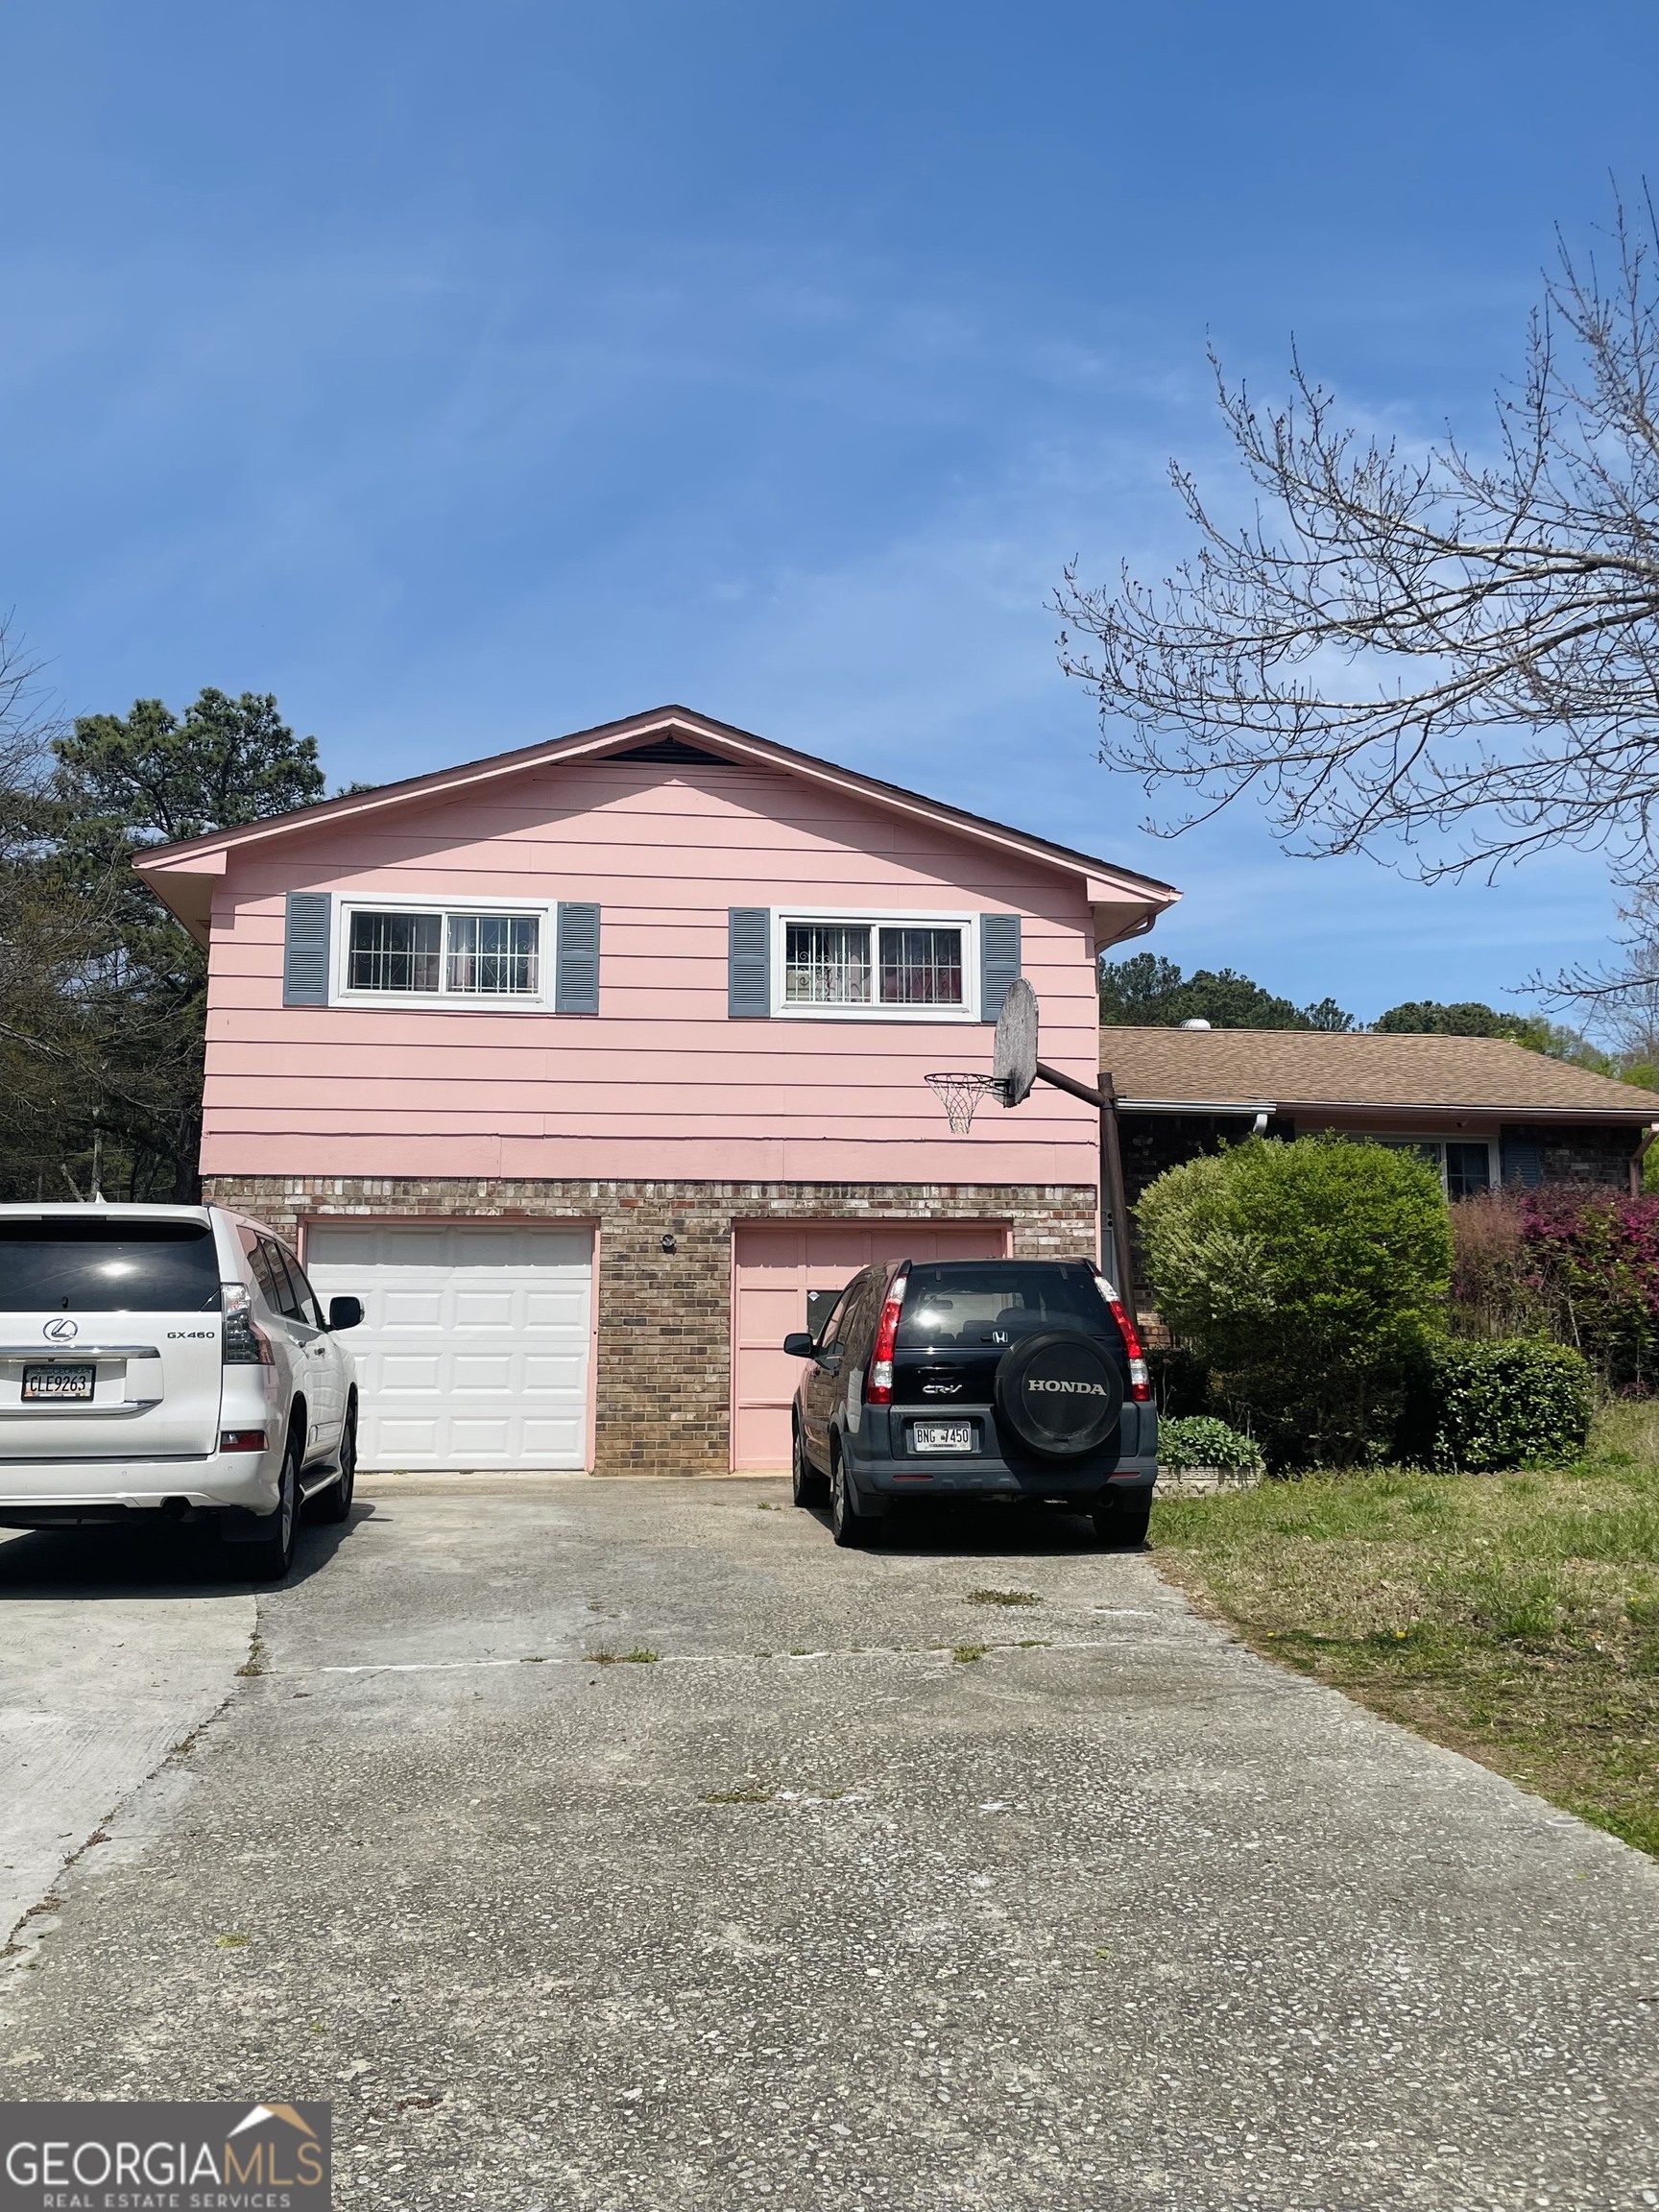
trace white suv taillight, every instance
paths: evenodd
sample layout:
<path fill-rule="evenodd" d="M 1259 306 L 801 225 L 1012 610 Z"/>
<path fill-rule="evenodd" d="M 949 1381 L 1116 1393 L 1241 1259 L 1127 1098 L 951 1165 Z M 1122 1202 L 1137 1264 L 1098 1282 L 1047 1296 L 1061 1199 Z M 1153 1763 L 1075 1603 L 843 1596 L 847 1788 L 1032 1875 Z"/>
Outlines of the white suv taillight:
<path fill-rule="evenodd" d="M 875 1337 L 864 1393 L 864 1403 L 874 1405 L 891 1405 L 893 1395 L 893 1361 L 896 1337 L 908 1278 L 907 1267 L 898 1275 L 888 1290 Z"/>
<path fill-rule="evenodd" d="M 273 1365 L 273 1355 L 269 1339 L 252 1317 L 252 1293 L 241 1283 L 226 1283 L 221 1286 L 223 1316 L 222 1359 L 224 1365 Z"/>

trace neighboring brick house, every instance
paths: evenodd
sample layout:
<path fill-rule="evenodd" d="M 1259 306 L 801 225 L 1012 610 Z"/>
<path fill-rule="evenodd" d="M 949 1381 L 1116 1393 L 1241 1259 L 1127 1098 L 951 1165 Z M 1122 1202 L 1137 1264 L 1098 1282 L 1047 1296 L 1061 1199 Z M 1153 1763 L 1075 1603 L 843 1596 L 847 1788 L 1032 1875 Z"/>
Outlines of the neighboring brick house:
<path fill-rule="evenodd" d="M 991 1067 L 991 1027 L 1007 983 L 1022 972 L 1040 993 L 1045 1061 L 1083 1084 L 1095 1079 L 1097 951 L 1148 926 L 1177 895 L 1166 885 L 673 708 L 144 854 L 143 876 L 210 953 L 203 1168 L 205 1192 L 291 1232 L 319 1288 L 365 1296 L 363 1464 L 380 1468 L 592 1468 L 693 1474 L 782 1464 L 796 1368 L 779 1347 L 820 1293 L 883 1254 L 1094 1256 L 1100 1238 L 1097 1119 L 1085 1104 L 1044 1087 L 1018 1112 L 981 1114 L 971 1146 L 950 1137 L 925 1072 Z"/>
<path fill-rule="evenodd" d="M 1100 1031 L 1100 1062 L 1118 1093 L 1125 1182 L 1130 1204 L 1166 1168 L 1232 1142 L 1259 1123 L 1266 1134 L 1287 1138 L 1327 1130 L 1421 1149 L 1434 1160 L 1451 1197 L 1469 1196 L 1502 1183 L 1532 1187 L 1554 1181 L 1636 1190 L 1648 1131 L 1659 1124 L 1659 1094 L 1583 1070 L 1500 1040 L 1426 1035 L 1227 1029 L 1113 1027 Z"/>

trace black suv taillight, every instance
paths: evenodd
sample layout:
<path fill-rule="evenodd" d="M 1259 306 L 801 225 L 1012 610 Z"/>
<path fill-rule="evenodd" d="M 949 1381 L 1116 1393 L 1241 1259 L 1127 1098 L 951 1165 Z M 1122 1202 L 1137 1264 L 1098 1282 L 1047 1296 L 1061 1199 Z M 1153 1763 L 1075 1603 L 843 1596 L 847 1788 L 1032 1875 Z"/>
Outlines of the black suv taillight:
<path fill-rule="evenodd" d="M 900 1270 L 887 1291 L 879 1318 L 872 1350 L 864 1392 L 865 1404 L 890 1406 L 893 1401 L 893 1364 L 896 1339 L 908 1280 L 909 1266 L 907 1262 Z"/>
<path fill-rule="evenodd" d="M 1135 1323 L 1118 1295 L 1114 1286 L 1098 1270 L 1094 1269 L 1096 1287 L 1112 1313 L 1119 1331 L 1128 1364 L 1129 1395 L 1132 1402 L 1149 1403 L 1153 1398 L 1148 1366 Z"/>
<path fill-rule="evenodd" d="M 223 1329 L 222 1341 L 222 1361 L 223 1365 L 241 1364 L 269 1365 L 274 1362 L 269 1339 L 252 1317 L 252 1293 L 241 1283 L 227 1283 L 222 1286 Z"/>

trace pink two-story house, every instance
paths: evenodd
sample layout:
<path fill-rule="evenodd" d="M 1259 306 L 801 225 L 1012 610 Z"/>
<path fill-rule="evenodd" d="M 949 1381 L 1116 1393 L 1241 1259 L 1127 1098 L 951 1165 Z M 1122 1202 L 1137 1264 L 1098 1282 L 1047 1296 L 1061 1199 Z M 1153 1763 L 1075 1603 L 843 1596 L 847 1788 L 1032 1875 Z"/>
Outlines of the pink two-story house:
<path fill-rule="evenodd" d="M 1146 927 L 1177 895 L 1166 885 L 675 708 L 146 854 L 141 872 L 211 955 L 203 1169 L 205 1191 L 292 1233 L 318 1288 L 364 1296 L 362 1464 L 372 1468 L 712 1472 L 784 1464 L 795 1366 L 778 1348 L 823 1293 L 878 1256 L 1097 1255 L 1101 1231 L 1097 1121 L 1087 1105 L 1041 1085 L 1020 1110 L 983 1109 L 968 1138 L 951 1137 L 925 1072 L 991 1067 L 992 1025 L 1007 983 L 1023 973 L 1040 994 L 1045 1061 L 1085 1084 L 1097 1080 L 1096 952 Z"/>

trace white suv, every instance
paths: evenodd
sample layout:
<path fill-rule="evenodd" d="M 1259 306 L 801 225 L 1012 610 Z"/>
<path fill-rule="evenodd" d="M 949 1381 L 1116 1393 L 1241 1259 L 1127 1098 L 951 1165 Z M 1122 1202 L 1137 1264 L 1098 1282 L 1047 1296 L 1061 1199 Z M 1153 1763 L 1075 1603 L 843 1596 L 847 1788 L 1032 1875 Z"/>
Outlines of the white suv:
<path fill-rule="evenodd" d="M 301 1504 L 312 1499 L 315 1517 L 344 1522 L 351 1506 L 357 1430 L 355 1361 L 337 1337 L 363 1318 L 357 1298 L 334 1297 L 325 1319 L 294 1253 L 268 1227 L 217 1207 L 91 1203 L 71 1205 L 0 1205 L 0 1527 L 36 1527 L 150 1517 L 190 1522 L 210 1514 L 256 1578 L 282 1577 L 291 1565 Z"/>

